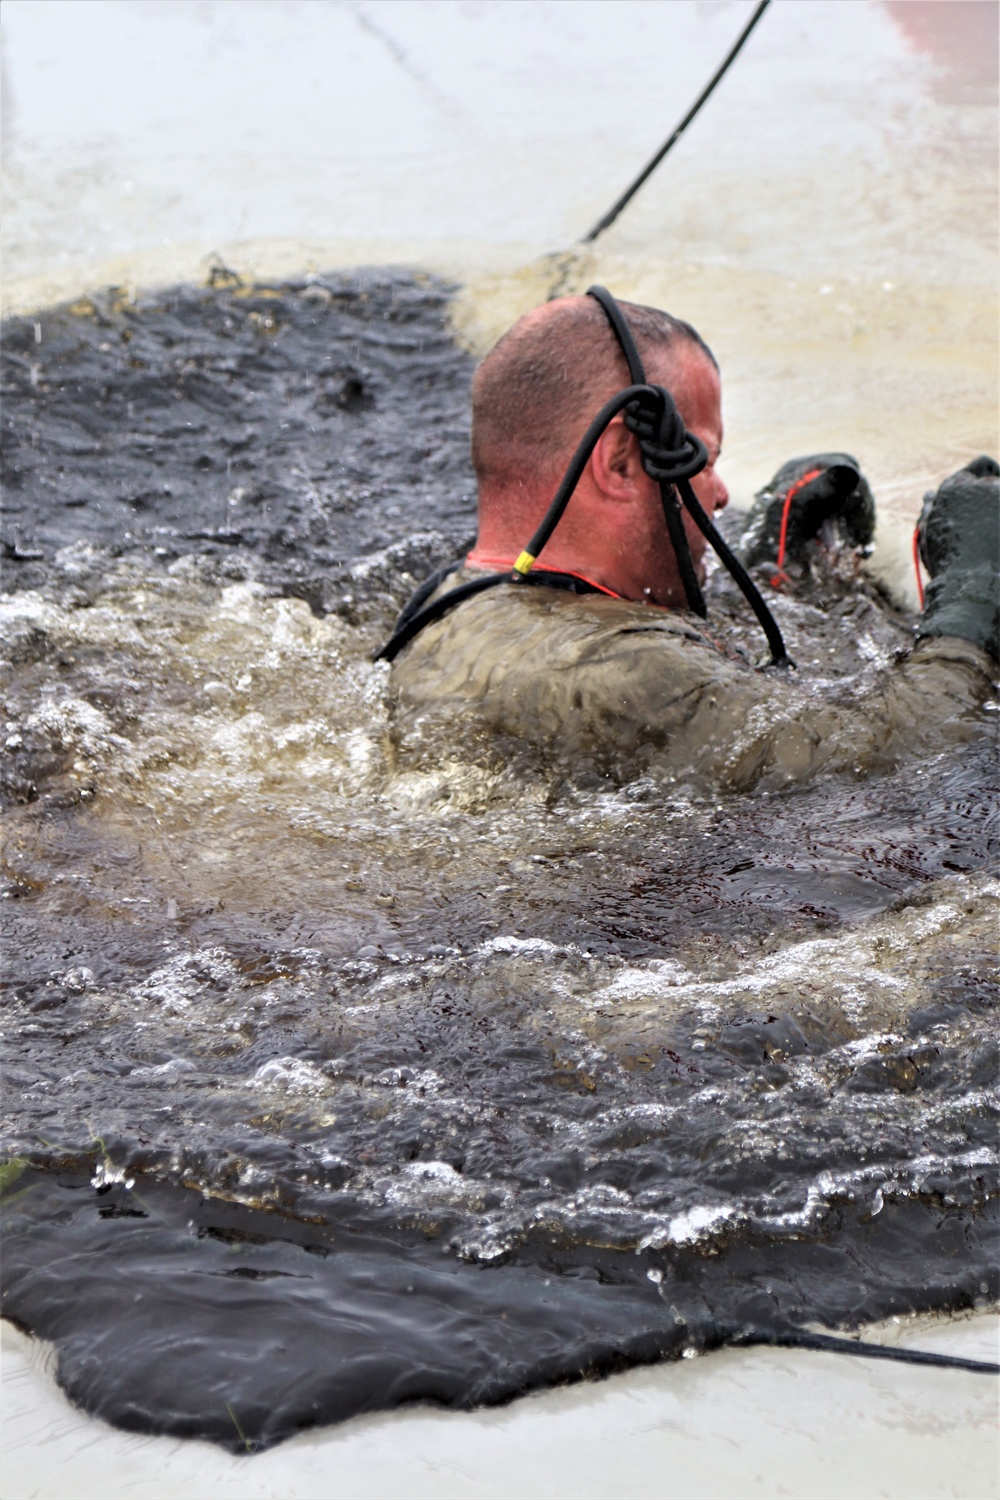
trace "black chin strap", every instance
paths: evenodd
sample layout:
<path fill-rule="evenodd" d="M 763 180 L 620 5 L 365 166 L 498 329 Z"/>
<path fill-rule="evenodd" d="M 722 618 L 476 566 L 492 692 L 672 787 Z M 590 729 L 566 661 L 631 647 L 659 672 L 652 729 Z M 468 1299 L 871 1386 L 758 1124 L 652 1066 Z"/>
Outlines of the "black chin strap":
<path fill-rule="evenodd" d="M 646 472 L 659 482 L 666 526 L 690 610 L 704 619 L 708 612 L 697 578 L 682 517 L 681 502 L 749 601 L 767 637 L 773 665 L 785 667 L 793 665 L 788 657 L 781 632 L 763 597 L 738 558 L 732 552 L 695 496 L 690 479 L 707 465 L 707 451 L 699 439 L 687 431 L 670 395 L 661 387 L 652 387 L 664 398 L 657 408 L 637 400 L 625 407 L 625 423 L 638 438 Z M 644 369 L 632 333 L 612 293 L 595 284 L 586 293 L 600 304 L 619 342 L 628 365 L 632 387 L 646 386 Z"/>

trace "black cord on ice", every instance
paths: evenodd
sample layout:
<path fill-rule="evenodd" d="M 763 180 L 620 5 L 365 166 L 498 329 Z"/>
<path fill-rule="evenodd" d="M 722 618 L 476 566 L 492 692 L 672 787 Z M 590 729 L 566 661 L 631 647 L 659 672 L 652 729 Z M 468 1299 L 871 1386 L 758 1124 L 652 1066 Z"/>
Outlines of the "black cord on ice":
<path fill-rule="evenodd" d="M 762 1345 L 806 1349 L 945 1368 L 959 1369 L 975 1373 L 1000 1375 L 1000 1364 L 957 1356 L 860 1341 L 797 1330 L 780 1332 L 754 1328 L 736 1330 L 725 1341 L 728 1346 L 745 1347 Z"/>
<path fill-rule="evenodd" d="M 705 103 L 735 59 L 771 0 L 761 0 L 750 20 L 721 65 L 694 104 L 663 145 L 644 167 L 637 177 L 602 218 L 594 226 L 584 238 L 584 243 L 592 242 L 612 224 L 681 136 Z"/>

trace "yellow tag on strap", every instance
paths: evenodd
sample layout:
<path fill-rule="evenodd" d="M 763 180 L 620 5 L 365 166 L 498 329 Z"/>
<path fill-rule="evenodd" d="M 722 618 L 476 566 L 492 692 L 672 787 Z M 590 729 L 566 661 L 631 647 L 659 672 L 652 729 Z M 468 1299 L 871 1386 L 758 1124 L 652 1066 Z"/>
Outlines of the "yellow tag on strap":
<path fill-rule="evenodd" d="M 527 551 L 522 551 L 514 563 L 514 570 L 522 575 L 526 575 L 531 569 L 537 558 Z"/>

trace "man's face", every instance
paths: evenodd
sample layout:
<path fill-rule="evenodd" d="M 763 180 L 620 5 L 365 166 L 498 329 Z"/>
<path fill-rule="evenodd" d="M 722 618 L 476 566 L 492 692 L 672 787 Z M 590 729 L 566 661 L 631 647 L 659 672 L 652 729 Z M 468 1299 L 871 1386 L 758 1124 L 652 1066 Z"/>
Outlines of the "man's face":
<path fill-rule="evenodd" d="M 669 361 L 651 361 L 651 380 L 663 385 L 674 394 L 679 412 L 688 430 L 703 442 L 708 452 L 708 462 L 705 468 L 691 480 L 692 489 L 710 519 L 728 503 L 729 495 L 716 467 L 722 449 L 723 427 L 721 408 L 721 385 L 719 372 L 708 357 L 696 346 L 688 345 Z M 684 523 L 698 580 L 704 582 L 704 556 L 708 543 L 690 516 L 682 506 Z"/>

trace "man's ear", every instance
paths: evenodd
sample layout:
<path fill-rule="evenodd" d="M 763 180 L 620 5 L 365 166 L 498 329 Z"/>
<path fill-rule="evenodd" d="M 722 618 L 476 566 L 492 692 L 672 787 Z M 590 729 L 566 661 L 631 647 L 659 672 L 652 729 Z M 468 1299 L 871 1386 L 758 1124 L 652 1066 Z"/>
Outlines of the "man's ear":
<path fill-rule="evenodd" d="M 637 441 L 633 435 L 625 426 L 621 417 L 616 417 L 605 430 L 594 449 L 591 460 L 595 480 L 599 489 L 616 499 L 629 499 L 633 497 L 637 480 L 642 473 L 641 456 Z"/>

